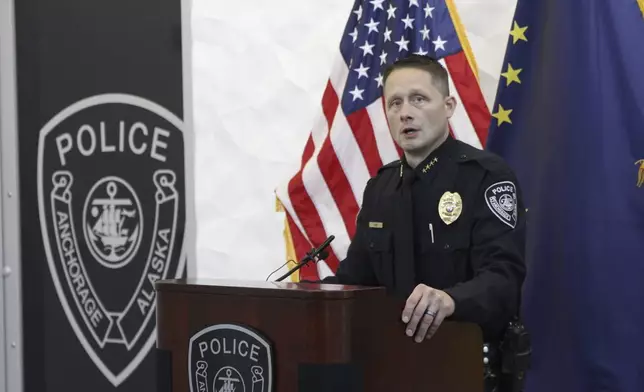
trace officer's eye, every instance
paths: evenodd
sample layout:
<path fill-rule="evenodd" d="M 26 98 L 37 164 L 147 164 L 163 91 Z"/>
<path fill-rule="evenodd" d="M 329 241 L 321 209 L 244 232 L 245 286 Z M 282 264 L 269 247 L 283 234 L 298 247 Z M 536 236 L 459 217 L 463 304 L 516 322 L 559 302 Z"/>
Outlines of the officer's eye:
<path fill-rule="evenodd" d="M 417 96 L 412 97 L 412 102 L 416 104 L 424 103 L 427 99 L 423 96 L 419 95 L 415 95 Z"/>

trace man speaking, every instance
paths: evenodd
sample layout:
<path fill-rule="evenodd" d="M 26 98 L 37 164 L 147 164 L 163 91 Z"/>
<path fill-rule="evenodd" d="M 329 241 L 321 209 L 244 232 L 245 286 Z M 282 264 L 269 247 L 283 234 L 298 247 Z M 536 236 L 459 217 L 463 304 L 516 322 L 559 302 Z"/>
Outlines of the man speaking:
<path fill-rule="evenodd" d="M 427 57 L 414 55 L 400 60 L 390 66 L 384 73 L 384 102 L 391 135 L 404 153 L 402 159 L 386 165 L 367 183 L 354 237 L 344 260 L 340 263 L 335 276 L 327 278 L 323 282 L 387 287 L 389 292 L 407 300 L 401 318 L 406 325 L 405 334 L 419 342 L 432 337 L 445 319 L 476 323 L 481 327 L 485 341 L 498 346 L 507 330 L 507 326 L 518 314 L 520 294 L 526 271 L 524 257 L 526 221 L 521 194 L 515 174 L 499 157 L 468 145 L 451 137 L 448 121 L 454 112 L 456 101 L 450 94 L 447 71 L 436 61 Z"/>

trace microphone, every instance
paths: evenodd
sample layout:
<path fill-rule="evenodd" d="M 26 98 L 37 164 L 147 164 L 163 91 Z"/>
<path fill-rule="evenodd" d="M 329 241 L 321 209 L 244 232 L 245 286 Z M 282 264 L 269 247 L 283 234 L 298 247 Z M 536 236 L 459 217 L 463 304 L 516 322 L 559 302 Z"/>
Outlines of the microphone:
<path fill-rule="evenodd" d="M 306 254 L 298 264 L 298 265 L 290 270 L 282 276 L 275 281 L 279 282 L 283 280 L 288 277 L 311 261 L 316 259 L 321 260 L 328 258 L 328 252 L 325 251 L 325 248 L 333 241 L 335 237 L 331 235 L 316 249 L 314 248 Z"/>
<path fill-rule="evenodd" d="M 326 250 L 324 250 L 320 252 L 317 258 L 318 260 L 316 261 L 319 261 L 324 260 L 328 258 L 329 254 Z"/>
<path fill-rule="evenodd" d="M 317 250 L 314 250 L 314 252 L 311 257 L 315 257 L 326 249 L 329 245 L 334 239 L 335 238 L 334 235 L 330 235 L 320 246 Z M 328 253 L 326 253 L 326 254 L 328 258 Z"/>

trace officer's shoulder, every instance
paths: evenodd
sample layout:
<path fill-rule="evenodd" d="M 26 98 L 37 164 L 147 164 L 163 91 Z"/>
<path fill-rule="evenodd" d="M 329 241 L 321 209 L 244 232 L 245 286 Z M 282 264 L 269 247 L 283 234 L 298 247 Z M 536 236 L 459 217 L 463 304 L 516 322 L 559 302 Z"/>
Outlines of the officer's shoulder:
<path fill-rule="evenodd" d="M 401 161 L 402 160 L 396 160 L 386 164 L 379 168 L 376 177 L 382 175 L 390 174 L 393 169 L 400 169 Z"/>
<path fill-rule="evenodd" d="M 505 174 L 514 175 L 514 174 L 507 162 L 501 157 L 489 151 L 474 147 L 464 142 L 457 140 L 457 147 L 455 157 L 457 163 L 489 172 L 492 174 Z"/>
<path fill-rule="evenodd" d="M 376 174 L 369 179 L 367 185 L 373 185 L 383 180 L 388 181 L 385 179 L 390 179 L 395 176 L 399 176 L 401 165 L 401 160 L 400 159 L 393 161 L 382 166 L 378 170 Z"/>

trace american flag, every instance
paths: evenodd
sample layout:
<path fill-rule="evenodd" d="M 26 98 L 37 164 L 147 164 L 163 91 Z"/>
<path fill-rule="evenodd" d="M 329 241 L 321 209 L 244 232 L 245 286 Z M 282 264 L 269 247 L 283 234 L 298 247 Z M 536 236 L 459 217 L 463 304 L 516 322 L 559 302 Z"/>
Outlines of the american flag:
<path fill-rule="evenodd" d="M 303 152 L 300 170 L 284 185 L 275 190 L 277 197 L 286 213 L 287 222 L 296 256 L 299 260 L 313 247 L 317 247 L 330 235 L 336 236 L 329 248 L 326 263 L 310 264 L 300 270 L 299 279 L 317 279 L 335 271 L 339 261 L 345 258 L 356 227 L 356 217 L 362 202 L 364 188 L 369 178 L 375 175 L 381 166 L 400 158 L 401 152 L 390 135 L 384 110 L 382 90 L 384 68 L 398 59 L 413 54 L 427 55 L 438 59 L 447 69 L 450 75 L 450 88 L 458 103 L 455 113 L 450 122 L 450 130 L 454 137 L 479 148 L 484 148 L 490 115 L 478 83 L 475 63 L 452 0 L 356 0 L 343 33 L 338 53 L 323 95 L 319 114 Z"/>

